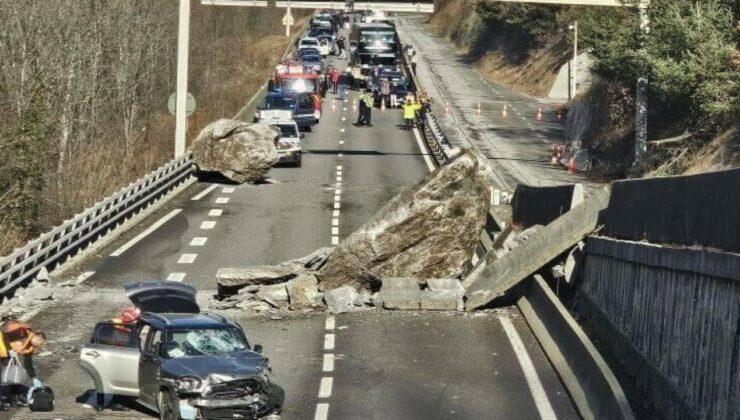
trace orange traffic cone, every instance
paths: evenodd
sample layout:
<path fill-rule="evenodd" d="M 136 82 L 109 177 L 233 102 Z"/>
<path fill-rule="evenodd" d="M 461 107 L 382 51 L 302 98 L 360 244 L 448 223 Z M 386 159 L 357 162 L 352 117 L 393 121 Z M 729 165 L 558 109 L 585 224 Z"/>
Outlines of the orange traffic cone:
<path fill-rule="evenodd" d="M 568 163 L 567 169 L 567 173 L 570 174 L 575 174 L 576 172 L 575 160 L 574 157 L 571 157 Z"/>
<path fill-rule="evenodd" d="M 542 120 L 542 111 L 540 106 L 538 109 L 538 111 L 536 117 L 536 118 L 538 121 Z"/>

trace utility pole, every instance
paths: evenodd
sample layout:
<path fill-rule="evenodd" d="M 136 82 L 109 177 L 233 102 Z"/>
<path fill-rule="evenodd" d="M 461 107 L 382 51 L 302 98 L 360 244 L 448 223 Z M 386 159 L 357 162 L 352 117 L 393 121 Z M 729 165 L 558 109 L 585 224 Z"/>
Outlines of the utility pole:
<path fill-rule="evenodd" d="M 186 141 L 187 121 L 186 111 L 188 75 L 189 31 L 190 9 L 190 0 L 179 0 L 178 44 L 177 67 L 176 110 L 175 149 L 175 158 L 179 157 L 185 154 Z"/>
<path fill-rule="evenodd" d="M 647 131 L 648 89 L 648 77 L 644 74 L 638 78 L 636 86 L 636 100 L 635 104 L 636 108 L 635 123 L 635 151 L 633 165 L 637 164 L 644 156 L 647 151 Z M 644 36 L 648 35 L 650 30 L 648 12 L 646 3 L 641 3 L 638 8 L 640 22 L 639 26 L 641 31 Z M 644 58 L 646 47 L 645 40 L 643 38 L 641 50 Z M 642 63 L 642 69 L 643 73 L 647 71 L 646 63 Z"/>
<path fill-rule="evenodd" d="M 577 94 L 577 68 L 578 46 L 578 23 L 576 20 L 573 24 L 569 25 L 569 29 L 574 31 L 573 57 L 571 64 L 571 76 L 569 94 L 569 99 L 574 99 Z"/>

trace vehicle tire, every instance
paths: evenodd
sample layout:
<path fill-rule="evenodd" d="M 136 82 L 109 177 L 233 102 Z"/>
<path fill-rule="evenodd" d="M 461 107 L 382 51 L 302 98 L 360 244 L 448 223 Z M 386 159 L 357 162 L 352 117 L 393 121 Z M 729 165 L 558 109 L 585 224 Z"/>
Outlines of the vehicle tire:
<path fill-rule="evenodd" d="M 172 396 L 169 391 L 165 390 L 161 390 L 158 395 L 157 401 L 159 412 L 160 420 L 180 420 L 179 403 L 177 397 Z"/>
<path fill-rule="evenodd" d="M 302 164 L 302 160 L 300 157 L 294 164 L 295 167 L 297 168 L 301 168 Z"/>

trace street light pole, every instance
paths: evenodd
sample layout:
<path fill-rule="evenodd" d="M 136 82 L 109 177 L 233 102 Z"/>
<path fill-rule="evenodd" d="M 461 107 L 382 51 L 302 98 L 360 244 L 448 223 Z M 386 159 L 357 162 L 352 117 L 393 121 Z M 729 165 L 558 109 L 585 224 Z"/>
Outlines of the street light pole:
<path fill-rule="evenodd" d="M 186 109 L 187 95 L 188 73 L 189 28 L 190 12 L 190 0 L 179 0 L 178 44 L 177 67 L 176 113 L 175 144 L 175 158 L 179 157 L 185 154 L 186 139 Z"/>
<path fill-rule="evenodd" d="M 573 57 L 571 64 L 571 76 L 569 94 L 569 99 L 575 98 L 577 91 L 577 68 L 578 46 L 578 22 L 576 21 L 568 27 L 569 29 L 574 31 Z"/>

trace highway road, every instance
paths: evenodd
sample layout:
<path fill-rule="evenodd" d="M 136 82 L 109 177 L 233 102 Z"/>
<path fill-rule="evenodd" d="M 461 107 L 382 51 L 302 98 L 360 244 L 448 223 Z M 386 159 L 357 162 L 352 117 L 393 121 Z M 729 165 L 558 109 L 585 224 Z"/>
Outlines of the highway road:
<path fill-rule="evenodd" d="M 214 276 L 219 267 L 275 263 L 304 255 L 349 235 L 403 187 L 419 180 L 431 169 L 417 133 L 400 130 L 400 110 L 374 111 L 372 128 L 353 127 L 355 116 L 350 102 L 335 101 L 335 110 L 330 109 L 334 95 L 328 94 L 321 123 L 306 135 L 302 168 L 273 168 L 266 183 L 258 186 L 197 183 L 88 260 L 73 275 L 85 281 L 65 299 L 51 305 L 32 319 L 31 324 L 47 332 L 49 356 L 37 358 L 37 372 L 56 392 L 57 408 L 53 417 L 66 419 L 147 418 L 152 414 L 127 400 L 100 415 L 80 403 L 93 384 L 77 365 L 78 348 L 86 342 L 94 322 L 114 316 L 126 302 L 120 286 L 127 280 L 168 279 L 196 286 L 202 300 L 215 290 Z M 287 396 L 283 419 L 578 419 L 562 384 L 518 311 L 513 307 L 476 314 L 366 311 L 335 316 L 320 313 L 290 314 L 279 317 L 229 313 L 244 326 L 252 343 L 262 344 L 275 370 L 275 381 L 285 388 Z M 49 413 L 31 414 L 25 409 L 16 409 L 3 418 L 26 419 L 48 419 Z"/>
<path fill-rule="evenodd" d="M 417 68 L 417 76 L 422 86 L 435 101 L 435 112 L 453 145 L 475 148 L 485 155 L 495 170 L 500 187 L 512 192 L 518 183 L 543 186 L 569 184 L 580 182 L 589 190 L 599 185 L 579 174 L 568 174 L 562 166 L 551 164 L 551 145 L 564 144 L 563 121 L 558 119 L 557 112 L 547 102 L 484 79 L 463 52 L 448 40 L 434 34 L 425 22 L 428 16 L 416 15 L 399 19 L 398 29 L 402 40 L 413 45 L 423 58 Z M 449 108 L 448 116 L 444 113 L 445 103 Z M 538 111 L 542 112 L 542 119 L 537 118 Z"/>

